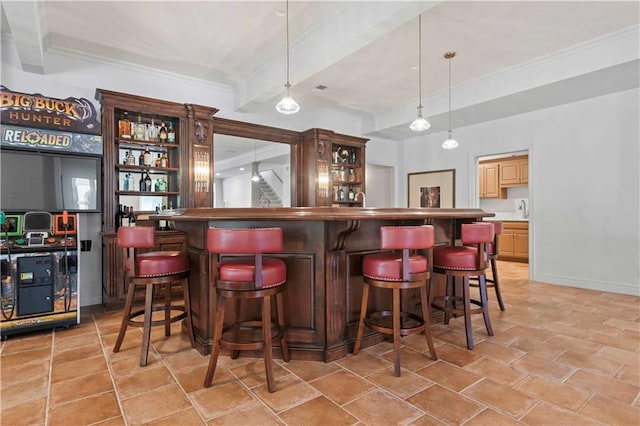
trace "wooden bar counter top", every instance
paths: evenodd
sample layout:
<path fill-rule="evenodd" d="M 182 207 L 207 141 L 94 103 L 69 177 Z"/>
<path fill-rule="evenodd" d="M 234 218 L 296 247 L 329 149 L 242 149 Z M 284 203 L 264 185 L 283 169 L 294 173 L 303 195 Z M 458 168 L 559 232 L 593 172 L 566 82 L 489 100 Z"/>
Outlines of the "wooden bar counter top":
<path fill-rule="evenodd" d="M 282 227 L 284 236 L 284 252 L 273 255 L 287 264 L 287 287 L 284 295 L 288 345 L 294 359 L 332 361 L 343 357 L 351 352 L 357 329 L 362 289 L 361 263 L 364 255 L 379 251 L 379 226 L 432 224 L 436 232 L 436 244 L 451 244 L 458 236 L 460 224 L 495 216 L 480 209 L 291 207 L 293 208 L 193 208 L 152 216 L 152 220 L 164 219 L 170 221 L 172 228 L 187 234 L 187 248 L 191 262 L 191 301 L 197 348 L 203 355 L 210 352 L 215 303 L 214 273 L 218 259 L 207 252 L 206 233 L 208 227 L 238 228 L 257 227 Z M 390 299 L 372 291 L 369 305 L 372 310 L 390 309 Z M 404 310 L 420 312 L 419 295 L 408 293 L 402 302 Z M 431 297 L 444 293 L 444 280 L 433 274 Z M 363 347 L 380 342 L 384 336 L 369 330 L 363 341 Z M 258 306 L 242 306 L 243 314 L 259 314 Z"/>

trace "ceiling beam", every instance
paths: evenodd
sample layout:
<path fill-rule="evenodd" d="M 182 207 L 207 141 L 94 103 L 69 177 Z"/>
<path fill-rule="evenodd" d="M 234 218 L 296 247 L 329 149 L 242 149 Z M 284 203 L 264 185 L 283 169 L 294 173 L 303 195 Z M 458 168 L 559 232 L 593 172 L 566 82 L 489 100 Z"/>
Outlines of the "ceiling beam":
<path fill-rule="evenodd" d="M 23 71 L 32 73 L 45 74 L 45 64 L 44 55 L 46 48 L 45 38 L 47 33 L 40 2 L 32 0 L 14 1 L 2 2 L 2 7 L 8 23 L 17 48 L 18 55 L 20 59 Z"/>

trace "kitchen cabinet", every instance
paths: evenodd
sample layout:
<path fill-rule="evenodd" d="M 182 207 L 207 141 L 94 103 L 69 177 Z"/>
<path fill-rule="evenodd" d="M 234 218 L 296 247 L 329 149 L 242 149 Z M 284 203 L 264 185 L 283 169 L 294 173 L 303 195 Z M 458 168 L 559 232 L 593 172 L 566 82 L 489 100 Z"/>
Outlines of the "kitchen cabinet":
<path fill-rule="evenodd" d="M 501 188 L 499 182 L 499 162 L 487 162 L 479 164 L 479 178 L 480 198 L 499 198 L 503 199 L 507 198 L 506 188 Z"/>
<path fill-rule="evenodd" d="M 523 186 L 528 184 L 528 156 L 521 156 L 517 157 L 513 157 L 507 160 L 500 160 L 499 181 L 500 187 Z"/>
<path fill-rule="evenodd" d="M 503 221 L 503 233 L 499 235 L 499 248 L 498 259 L 523 262 L 528 262 L 529 247 L 528 236 L 528 221 Z"/>

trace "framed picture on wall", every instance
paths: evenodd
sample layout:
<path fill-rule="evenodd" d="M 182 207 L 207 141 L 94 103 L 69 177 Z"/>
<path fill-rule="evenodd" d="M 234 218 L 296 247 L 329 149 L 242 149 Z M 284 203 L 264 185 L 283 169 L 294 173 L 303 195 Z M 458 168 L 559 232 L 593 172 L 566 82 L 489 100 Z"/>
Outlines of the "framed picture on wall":
<path fill-rule="evenodd" d="M 408 174 L 408 208 L 455 208 L 455 169 L 448 170 L 443 170 L 413 173 Z"/>

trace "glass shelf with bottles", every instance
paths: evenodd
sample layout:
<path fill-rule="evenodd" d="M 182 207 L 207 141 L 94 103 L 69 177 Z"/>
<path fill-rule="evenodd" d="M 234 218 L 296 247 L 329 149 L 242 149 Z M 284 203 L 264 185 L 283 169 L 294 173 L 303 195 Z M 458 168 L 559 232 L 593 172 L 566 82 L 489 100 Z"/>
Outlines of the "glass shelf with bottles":
<path fill-rule="evenodd" d="M 168 145 L 177 145 L 177 128 L 173 125 L 179 120 L 165 117 L 148 116 L 134 112 L 116 110 L 115 114 L 118 119 L 116 137 L 116 141 L 122 143 L 142 143 Z"/>
<path fill-rule="evenodd" d="M 121 171 L 142 171 L 150 169 L 153 169 L 158 172 L 160 171 L 167 172 L 178 172 L 180 168 L 171 167 L 171 162 L 167 150 L 153 150 L 146 148 L 140 151 L 126 150 L 119 150 L 119 160 L 115 167 Z M 153 156 L 154 152 L 156 155 L 155 159 Z"/>
<path fill-rule="evenodd" d="M 156 196 L 173 195 L 177 195 L 180 193 L 176 191 L 170 191 L 170 185 L 163 173 L 158 174 L 150 170 L 146 170 L 138 174 L 139 173 L 123 172 L 119 174 L 119 184 L 117 193 L 123 195 L 152 195 Z M 155 175 L 153 180 L 150 175 Z"/>

